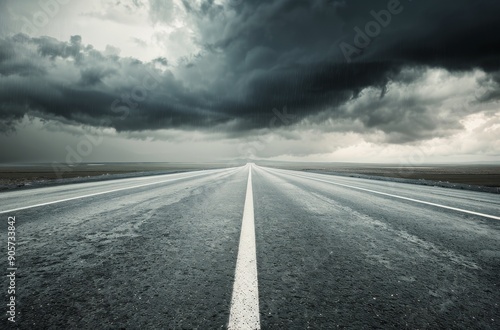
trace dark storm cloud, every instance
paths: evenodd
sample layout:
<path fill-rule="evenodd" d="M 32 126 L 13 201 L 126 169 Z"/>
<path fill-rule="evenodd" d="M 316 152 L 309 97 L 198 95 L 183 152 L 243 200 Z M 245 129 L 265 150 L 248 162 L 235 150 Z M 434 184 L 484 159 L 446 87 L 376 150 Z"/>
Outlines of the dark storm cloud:
<path fill-rule="evenodd" d="M 420 76 L 421 68 L 434 67 L 444 68 L 453 71 L 466 71 L 478 68 L 491 73 L 500 68 L 500 35 L 495 33 L 500 27 L 497 15 L 500 10 L 500 3 L 496 1 L 333 1 L 281 1 L 234 2 L 237 15 L 232 16 L 220 14 L 220 7 L 207 0 L 197 14 L 206 18 L 197 21 L 204 27 L 201 31 L 209 31 L 200 39 L 208 43 L 207 48 L 222 51 L 229 68 L 235 72 L 235 86 L 244 86 L 244 102 L 240 105 L 243 113 L 269 113 L 269 109 L 286 105 L 297 115 L 298 120 L 318 111 L 332 107 L 334 116 L 343 116 L 342 112 L 334 108 L 355 97 L 366 87 L 378 87 L 383 97 L 388 82 L 398 79 L 409 82 Z M 416 106 L 400 103 L 388 105 L 392 108 L 399 107 L 397 111 L 383 110 L 390 115 L 382 116 L 369 106 L 358 114 L 368 128 L 377 127 L 387 132 L 409 132 L 407 139 L 429 136 L 440 125 L 432 115 L 432 104 Z M 383 11 L 387 12 L 390 4 L 398 8 L 398 14 L 391 17 L 390 21 L 375 38 L 371 38 L 370 44 L 353 57 L 351 61 L 347 61 L 340 47 L 343 42 L 355 46 L 356 26 L 364 30 L 367 24 L 375 20 L 372 11 L 380 16 Z M 418 117 L 417 124 L 395 125 L 400 117 Z M 249 124 L 264 125 L 267 118 L 257 116 Z M 414 67 L 413 71 L 401 75 L 401 68 Z M 421 127 L 422 132 L 413 134 L 413 127 Z M 417 104 L 426 100 L 414 100 Z"/>
<path fill-rule="evenodd" d="M 188 17 L 196 27 L 196 41 L 204 51 L 178 62 L 185 65 L 175 73 L 154 69 L 160 65 L 168 70 L 169 60 L 162 57 L 150 63 L 104 54 L 87 45 L 77 36 L 65 43 L 48 37 L 30 38 L 20 35 L 0 39 L 0 99 L 3 118 L 13 118 L 30 111 L 83 124 L 111 126 L 123 131 L 177 127 L 184 129 L 222 127 L 234 136 L 250 129 L 267 127 L 274 115 L 271 109 L 287 106 L 295 119 L 277 125 L 291 124 L 327 110 L 333 118 L 361 121 L 366 129 L 379 129 L 396 137 L 399 142 L 430 138 L 444 127 L 457 128 L 458 117 L 443 123 L 432 111 L 433 106 L 421 100 L 403 103 L 390 103 L 385 94 L 389 82 L 409 83 L 420 77 L 425 68 L 434 67 L 459 72 L 480 68 L 493 76 L 500 68 L 500 21 L 497 16 L 500 11 L 500 2 L 487 0 L 401 1 L 388 0 L 360 1 L 305 0 L 241 1 L 236 0 L 223 7 L 210 0 L 197 5 L 184 1 Z M 356 47 L 357 27 L 364 31 L 367 23 L 375 20 L 372 11 L 379 14 L 391 4 L 399 9 L 365 47 Z M 381 92 L 378 106 L 365 106 L 346 113 L 344 105 L 359 96 L 361 91 L 371 86 Z M 169 22 L 174 18 L 175 9 L 171 2 L 150 0 L 152 22 Z M 359 49 L 347 59 L 340 46 L 347 44 Z M 498 85 L 493 85 L 492 90 L 484 97 L 484 101 L 498 97 Z"/>
<path fill-rule="evenodd" d="M 500 28 L 500 21 L 496 18 L 500 8 L 499 1 L 400 1 L 401 13 L 392 17 L 391 21 L 360 55 L 354 57 L 352 63 L 347 63 L 339 46 L 343 41 L 354 45 L 355 27 L 365 28 L 366 23 L 375 20 L 369 12 L 387 10 L 389 1 L 292 1 L 282 0 L 241 2 L 235 17 L 217 17 L 222 22 L 221 39 L 206 34 L 202 40 L 214 39 L 210 46 L 222 49 L 231 69 L 236 71 L 239 82 L 244 81 L 250 98 L 269 108 L 284 102 L 306 112 L 317 106 L 335 104 L 369 86 L 379 86 L 382 90 L 387 82 L 404 66 L 432 66 L 455 70 L 468 70 L 480 68 L 490 72 L 500 68 L 500 35 L 493 33 Z M 213 5 L 215 12 L 219 12 L 218 6 Z M 201 13 L 210 12 L 205 8 Z M 201 24 L 208 24 L 200 19 Z M 214 25 L 221 24 L 216 20 Z"/>

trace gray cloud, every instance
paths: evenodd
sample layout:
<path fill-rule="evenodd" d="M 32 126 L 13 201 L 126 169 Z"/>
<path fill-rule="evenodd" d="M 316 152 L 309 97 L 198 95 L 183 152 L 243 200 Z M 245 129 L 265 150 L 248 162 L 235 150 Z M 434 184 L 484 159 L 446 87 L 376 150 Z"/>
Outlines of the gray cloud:
<path fill-rule="evenodd" d="M 342 1 L 320 0 L 231 1 L 225 6 L 207 0 L 196 3 L 184 1 L 184 8 L 176 7 L 172 1 L 150 0 L 150 19 L 157 24 L 171 22 L 182 8 L 196 30 L 193 37 L 202 51 L 173 64 L 166 57 L 147 62 L 118 56 L 116 52 L 100 52 L 76 35 L 66 42 L 47 37 L 30 37 L 20 34 L 0 38 L 0 99 L 3 131 L 26 113 L 77 124 L 112 127 L 120 131 L 136 131 L 168 128 L 212 130 L 223 131 L 229 136 L 238 137 L 250 131 L 268 127 L 274 115 L 271 109 L 286 106 L 296 117 L 288 123 L 278 122 L 278 126 L 295 125 L 306 119 L 332 118 L 346 123 L 346 130 L 361 126 L 368 131 L 380 130 L 386 134 L 392 143 L 404 143 L 452 134 L 461 128 L 460 119 L 467 113 L 456 113 L 445 118 L 436 111 L 445 111 L 441 100 L 418 97 L 403 100 L 386 93 L 391 84 L 407 85 L 417 80 L 430 68 L 443 68 L 457 75 L 477 69 L 487 72 L 489 90 L 477 100 L 489 103 L 499 98 L 500 42 L 500 23 L 496 15 L 500 10 L 499 1 L 400 1 L 403 9 L 351 62 L 346 61 L 339 46 L 343 42 L 354 45 L 355 27 L 363 28 L 373 18 L 369 12 L 386 9 L 389 1 Z M 378 99 L 353 104 L 353 100 L 361 100 L 365 89 L 378 90 Z M 143 3 L 131 2 L 124 5 L 131 10 Z"/>

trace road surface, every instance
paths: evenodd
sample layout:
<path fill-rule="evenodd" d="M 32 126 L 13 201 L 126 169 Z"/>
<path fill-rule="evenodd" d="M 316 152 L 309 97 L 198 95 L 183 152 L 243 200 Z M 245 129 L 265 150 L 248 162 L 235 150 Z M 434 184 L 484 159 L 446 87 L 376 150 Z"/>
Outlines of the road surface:
<path fill-rule="evenodd" d="M 50 187 L 0 193 L 0 240 L 4 248 L 4 273 L 9 274 L 7 261 L 8 217 L 15 217 L 15 324 L 5 318 L 4 325 L 24 329 L 56 328 L 63 329 L 137 328 L 150 329 L 334 329 L 338 328 L 423 329 L 445 328 L 468 329 L 500 329 L 500 195 L 273 169 L 249 164 L 243 167 Z M 4 307 L 7 312 L 9 279 L 3 276 Z"/>

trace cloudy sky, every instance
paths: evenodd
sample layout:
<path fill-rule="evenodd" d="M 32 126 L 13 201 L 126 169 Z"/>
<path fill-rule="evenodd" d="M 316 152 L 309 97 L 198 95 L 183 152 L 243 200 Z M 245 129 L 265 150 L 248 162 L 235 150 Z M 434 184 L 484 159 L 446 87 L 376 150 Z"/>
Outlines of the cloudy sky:
<path fill-rule="evenodd" d="M 500 161 L 500 2 L 495 0 L 178 0 L 0 0 L 0 162 L 63 161 L 77 162 L 118 161 L 209 161 L 239 158 L 309 161 L 388 162 L 414 164 L 440 162 Z"/>

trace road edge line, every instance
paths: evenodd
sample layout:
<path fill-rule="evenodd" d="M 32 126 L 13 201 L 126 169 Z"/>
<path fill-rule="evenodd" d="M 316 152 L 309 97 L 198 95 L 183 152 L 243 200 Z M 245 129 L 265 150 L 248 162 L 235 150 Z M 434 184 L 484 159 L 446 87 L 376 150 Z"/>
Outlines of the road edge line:
<path fill-rule="evenodd" d="M 345 187 L 358 190 L 369 192 L 376 194 L 387 196 L 395 198 L 414 202 L 428 205 L 460 212 L 468 214 L 475 215 L 487 218 L 496 220 L 500 220 L 500 217 L 482 213 L 444 205 L 425 201 L 420 200 L 402 196 L 377 191 L 365 188 L 358 187 L 339 183 L 325 180 L 317 178 L 304 176 L 302 175 L 288 173 L 290 175 L 301 178 L 322 182 Z"/>
<path fill-rule="evenodd" d="M 166 180 L 137 185 L 131 187 L 127 187 L 119 188 L 97 193 L 82 195 L 54 201 L 37 204 L 32 205 L 24 207 L 17 208 L 9 210 L 0 211 L 0 214 L 10 213 L 33 208 L 55 204 L 73 200 L 82 199 L 101 195 L 120 191 L 138 188 L 169 182 L 192 178 L 204 175 L 209 175 L 213 173 L 201 173 L 194 175 L 185 177 L 168 179 Z"/>

